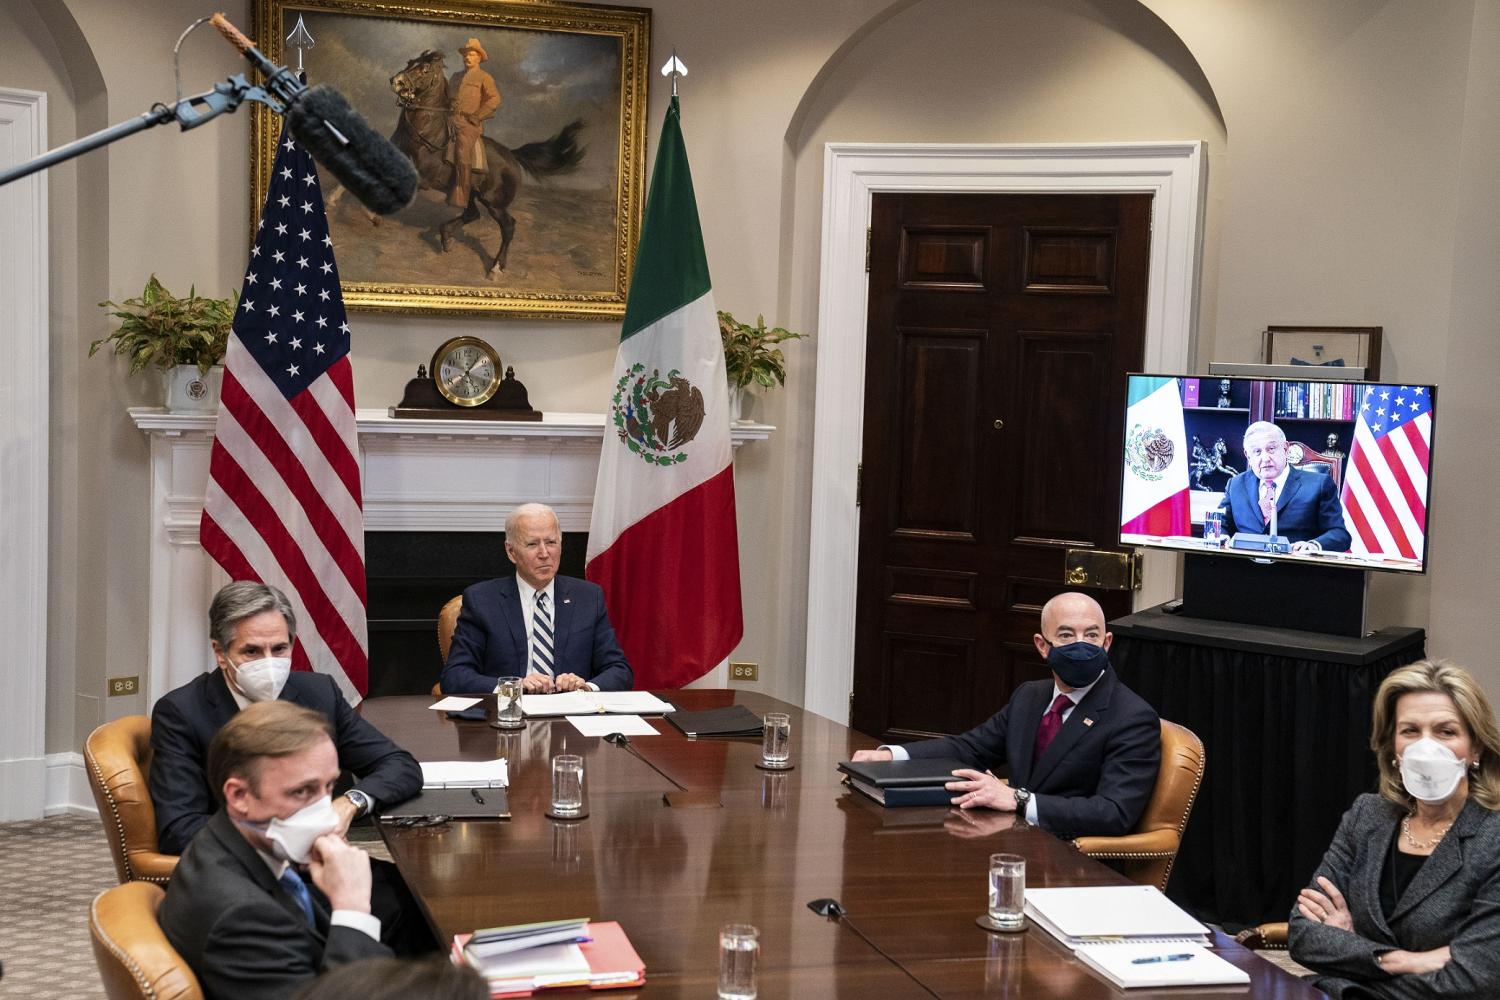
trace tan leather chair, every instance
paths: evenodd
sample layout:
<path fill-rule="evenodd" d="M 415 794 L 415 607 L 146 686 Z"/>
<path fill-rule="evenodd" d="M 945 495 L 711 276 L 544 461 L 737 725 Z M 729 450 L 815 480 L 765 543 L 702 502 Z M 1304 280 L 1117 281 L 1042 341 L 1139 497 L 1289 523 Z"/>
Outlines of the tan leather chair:
<path fill-rule="evenodd" d="M 159 886 L 139 881 L 125 883 L 102 892 L 93 902 L 90 912 L 90 931 L 93 948 L 106 996 L 111 1000 L 202 1000 L 203 994 L 196 976 L 167 940 L 158 923 L 157 912 L 165 893 Z"/>
<path fill-rule="evenodd" d="M 1205 752 L 1201 740 L 1189 729 L 1163 719 L 1161 725 L 1162 758 L 1156 787 L 1133 833 L 1115 837 L 1079 837 L 1072 842 L 1075 847 L 1092 858 L 1121 861 L 1123 873 L 1138 884 L 1151 885 L 1164 890 L 1205 769 Z"/>
<path fill-rule="evenodd" d="M 1286 950 L 1288 946 L 1289 924 L 1284 921 L 1261 924 L 1255 927 L 1247 928 L 1235 935 L 1235 941 L 1250 950 Z"/>
<path fill-rule="evenodd" d="M 462 608 L 462 594 L 448 601 L 440 611 L 437 623 L 437 636 L 442 662 L 446 664 L 457 620 Z M 442 697 L 441 687 L 439 683 L 434 683 L 431 693 L 434 698 Z"/>
<path fill-rule="evenodd" d="M 141 880 L 166 885 L 178 860 L 177 855 L 159 853 L 154 808 L 147 782 L 152 754 L 150 739 L 151 723 L 147 716 L 128 716 L 100 725 L 86 740 L 84 754 L 90 785 L 121 883 Z"/>

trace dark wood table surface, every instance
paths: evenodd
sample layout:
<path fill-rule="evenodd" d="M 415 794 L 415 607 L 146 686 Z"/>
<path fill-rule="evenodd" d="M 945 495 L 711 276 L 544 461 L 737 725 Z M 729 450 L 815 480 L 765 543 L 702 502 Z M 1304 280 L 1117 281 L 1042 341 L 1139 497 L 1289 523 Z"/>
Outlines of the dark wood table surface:
<path fill-rule="evenodd" d="M 713 996 L 720 924 L 749 922 L 761 930 L 760 996 L 860 998 L 1016 996 L 1115 997 L 1128 995 L 1095 975 L 1038 927 L 1016 935 L 991 935 L 973 923 L 986 907 L 988 855 L 1002 850 L 1026 856 L 1028 887 L 1122 883 L 1124 878 L 1009 814 L 926 808 L 885 809 L 842 787 L 836 765 L 876 741 L 828 719 L 749 691 L 684 690 L 660 694 L 684 710 L 743 704 L 754 712 L 785 711 L 792 717 L 792 772 L 759 771 L 759 740 L 688 740 L 661 717 L 650 720 L 661 735 L 631 739 L 642 755 L 708 805 L 668 806 L 663 797 L 677 788 L 623 748 L 580 735 L 566 720 L 531 720 L 518 732 L 502 732 L 481 721 L 454 721 L 427 708 L 429 697 L 389 697 L 365 701 L 363 716 L 423 761 L 508 758 L 510 820 L 475 820 L 428 828 L 380 827 L 392 856 L 442 940 L 479 927 L 580 916 L 619 921 L 647 967 L 646 987 L 608 992 L 611 998 Z M 1129 991 L 1129 996 L 1310 998 L 1324 995 L 1219 934 L 1219 954 L 1251 975 L 1250 987 Z M 564 751 L 584 756 L 589 817 L 572 823 L 549 820 L 550 757 Z M 852 922 L 891 956 L 887 961 L 847 928 L 812 913 L 805 904 L 821 897 L 838 898 Z"/>

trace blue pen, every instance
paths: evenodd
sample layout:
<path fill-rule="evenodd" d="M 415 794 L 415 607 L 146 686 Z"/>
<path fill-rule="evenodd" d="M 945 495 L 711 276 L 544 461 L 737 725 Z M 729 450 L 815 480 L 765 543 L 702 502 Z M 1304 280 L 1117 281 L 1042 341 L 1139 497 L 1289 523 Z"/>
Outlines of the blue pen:
<path fill-rule="evenodd" d="M 1137 958 L 1132 960 L 1132 964 L 1151 964 L 1165 962 L 1174 962 L 1191 960 L 1194 957 L 1192 953 L 1181 953 L 1158 956 L 1152 956 Z"/>

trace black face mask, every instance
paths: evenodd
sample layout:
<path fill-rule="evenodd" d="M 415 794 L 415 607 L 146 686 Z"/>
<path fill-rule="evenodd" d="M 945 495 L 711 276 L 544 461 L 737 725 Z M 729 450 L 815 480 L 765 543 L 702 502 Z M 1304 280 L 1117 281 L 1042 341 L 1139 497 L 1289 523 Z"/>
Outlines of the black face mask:
<path fill-rule="evenodd" d="M 1047 663 L 1058 679 L 1071 688 L 1080 688 L 1093 683 L 1109 665 L 1108 653 L 1104 647 L 1083 641 L 1077 641 L 1064 645 L 1051 644 L 1047 657 Z"/>

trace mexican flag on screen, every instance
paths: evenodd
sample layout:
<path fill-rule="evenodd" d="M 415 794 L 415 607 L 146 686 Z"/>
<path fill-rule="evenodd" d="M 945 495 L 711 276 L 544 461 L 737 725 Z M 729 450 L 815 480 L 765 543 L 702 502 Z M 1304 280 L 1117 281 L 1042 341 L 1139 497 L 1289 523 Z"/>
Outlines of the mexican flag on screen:
<path fill-rule="evenodd" d="M 587 551 L 586 577 L 603 587 L 611 620 L 641 689 L 678 687 L 699 677 L 729 656 L 743 631 L 725 364 L 694 194 L 680 127 L 678 99 L 674 96 L 666 115 L 643 220 L 642 232 L 613 375 Z"/>
<path fill-rule="evenodd" d="M 1165 377 L 1131 376 L 1129 386 L 1120 533 L 1159 536 L 1191 535 L 1189 490 L 1188 455 L 1179 380 Z"/>

